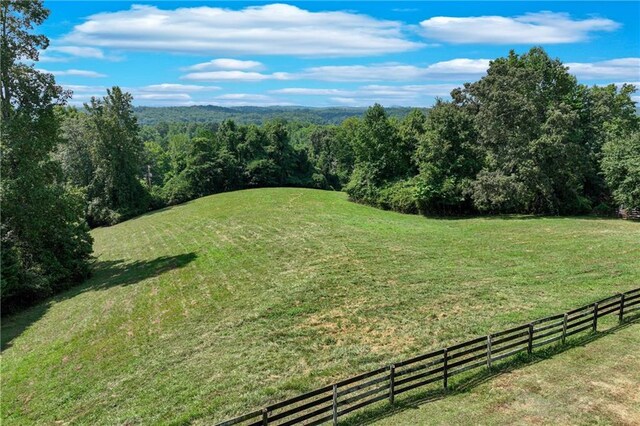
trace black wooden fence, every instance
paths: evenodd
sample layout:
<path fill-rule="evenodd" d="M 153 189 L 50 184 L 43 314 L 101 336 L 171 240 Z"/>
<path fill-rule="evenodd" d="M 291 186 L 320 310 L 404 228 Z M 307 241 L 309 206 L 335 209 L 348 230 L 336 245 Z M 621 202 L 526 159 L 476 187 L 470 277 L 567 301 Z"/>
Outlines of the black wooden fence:
<path fill-rule="evenodd" d="M 373 370 L 274 404 L 241 416 L 222 422 L 218 426 L 242 424 L 254 426 L 265 425 L 287 426 L 297 424 L 316 425 L 329 422 L 337 424 L 338 418 L 366 406 L 385 399 L 392 403 L 397 395 L 427 385 L 438 382 L 446 389 L 450 377 L 476 368 L 491 367 L 492 363 L 524 352 L 531 353 L 536 348 L 556 342 L 564 343 L 567 337 L 586 331 L 597 331 L 599 317 L 616 314 L 622 322 L 625 315 L 640 309 L 640 287 L 564 313 L 551 316 L 452 346 Z"/>

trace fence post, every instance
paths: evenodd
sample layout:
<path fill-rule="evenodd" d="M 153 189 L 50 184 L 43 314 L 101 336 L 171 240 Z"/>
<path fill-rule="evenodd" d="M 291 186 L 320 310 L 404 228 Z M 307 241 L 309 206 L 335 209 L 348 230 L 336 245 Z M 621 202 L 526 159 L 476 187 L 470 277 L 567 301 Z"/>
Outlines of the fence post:
<path fill-rule="evenodd" d="M 534 330 L 534 326 L 533 323 L 529 323 L 529 329 L 528 327 L 529 335 L 527 351 L 529 355 L 532 353 L 533 337 Z"/>
<path fill-rule="evenodd" d="M 619 321 L 620 323 L 623 322 L 624 309 L 625 301 L 625 295 L 623 292 L 621 295 L 620 309 L 619 314 Z"/>
<path fill-rule="evenodd" d="M 566 339 L 567 327 L 568 314 L 566 313 L 565 312 L 563 319 L 562 339 L 562 344 L 565 344 Z"/>
<path fill-rule="evenodd" d="M 333 384 L 333 408 L 332 406 L 333 413 L 333 425 L 336 426 L 337 424 L 337 388 L 337 384 Z"/>
<path fill-rule="evenodd" d="M 487 336 L 487 368 L 491 369 L 491 365 L 492 359 L 491 360 L 492 345 L 492 338 L 491 334 Z"/>
<path fill-rule="evenodd" d="M 264 425 L 268 425 L 268 410 L 267 408 L 263 408 L 262 413 L 262 424 Z"/>
<path fill-rule="evenodd" d="M 389 403 L 392 404 L 394 403 L 394 397 L 395 377 L 395 365 L 391 364 L 393 365 L 390 365 L 390 378 L 389 399 Z"/>
<path fill-rule="evenodd" d="M 445 348 L 443 352 L 444 357 L 443 376 L 443 383 L 444 389 L 448 389 L 448 349 Z"/>
<path fill-rule="evenodd" d="M 593 318 L 593 332 L 596 332 L 597 330 L 598 309 L 598 302 L 595 302 L 593 306 L 594 315 Z"/>

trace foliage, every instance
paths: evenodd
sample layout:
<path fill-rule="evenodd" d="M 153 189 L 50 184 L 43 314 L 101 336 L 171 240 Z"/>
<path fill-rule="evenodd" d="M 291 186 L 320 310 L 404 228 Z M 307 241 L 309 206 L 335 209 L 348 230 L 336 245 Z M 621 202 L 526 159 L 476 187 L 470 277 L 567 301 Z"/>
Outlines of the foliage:
<path fill-rule="evenodd" d="M 132 96 L 116 86 L 107 90 L 107 95 L 101 99 L 93 98 L 85 106 L 95 137 L 91 147 L 94 166 L 93 178 L 88 187 L 88 220 L 93 225 L 109 225 L 147 210 L 149 201 L 147 193 L 138 176 L 140 171 L 144 145 L 138 134 L 138 125 L 132 110 Z"/>
<path fill-rule="evenodd" d="M 613 197 L 618 204 L 627 209 L 640 208 L 640 131 L 637 131 L 625 136 L 614 137 L 604 144 L 603 150 L 602 167 L 607 184 L 612 188 Z"/>
<path fill-rule="evenodd" d="M 0 235 L 2 250 L 0 269 L 1 299 L 4 313 L 48 295 L 85 278 L 89 272 L 88 262 L 92 249 L 92 239 L 84 219 L 82 197 L 77 189 L 64 185 L 60 165 L 52 155 L 60 141 L 60 119 L 54 107 L 64 104 L 68 95 L 56 84 L 52 75 L 40 72 L 26 62 L 38 60 L 38 51 L 47 48 L 48 42 L 45 36 L 31 34 L 30 30 L 43 22 L 48 14 L 41 1 L 17 2 L 2 0 L 1 5 L 2 38 L 0 55 L 2 59 L 1 81 L 2 85 L 1 161 L 2 179 L 0 185 L 0 201 L 2 208 Z"/>

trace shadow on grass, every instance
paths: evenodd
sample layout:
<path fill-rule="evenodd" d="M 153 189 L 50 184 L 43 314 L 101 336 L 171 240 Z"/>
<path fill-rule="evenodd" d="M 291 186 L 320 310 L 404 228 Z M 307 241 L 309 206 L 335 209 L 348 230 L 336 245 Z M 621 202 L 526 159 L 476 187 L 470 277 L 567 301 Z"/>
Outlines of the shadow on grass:
<path fill-rule="evenodd" d="M 442 389 L 434 389 L 423 391 L 419 391 L 407 397 L 396 400 L 394 404 L 383 403 L 378 407 L 363 411 L 339 422 L 343 426 L 369 425 L 404 411 L 415 409 L 424 404 L 442 399 L 448 396 L 466 393 L 483 384 L 497 377 L 523 367 L 535 364 L 553 357 L 573 348 L 585 346 L 589 343 L 640 322 L 640 314 L 636 314 L 627 318 L 623 322 L 604 331 L 592 332 L 583 336 L 570 339 L 564 344 L 553 345 L 534 352 L 530 355 L 525 353 L 516 355 L 513 359 L 499 362 L 495 364 L 489 369 L 485 368 L 481 371 L 463 375 L 450 385 L 448 390 Z"/>
<path fill-rule="evenodd" d="M 123 260 L 107 261 L 96 261 L 93 268 L 93 276 L 83 283 L 71 288 L 36 305 L 2 319 L 1 338 L 1 350 L 3 351 L 11 346 L 12 341 L 19 336 L 30 326 L 44 315 L 53 304 L 72 298 L 84 292 L 105 290 L 117 286 L 128 286 L 162 274 L 171 270 L 181 268 L 196 259 L 196 253 L 186 253 L 181 255 L 171 256 L 163 256 L 150 260 L 127 262 Z"/>

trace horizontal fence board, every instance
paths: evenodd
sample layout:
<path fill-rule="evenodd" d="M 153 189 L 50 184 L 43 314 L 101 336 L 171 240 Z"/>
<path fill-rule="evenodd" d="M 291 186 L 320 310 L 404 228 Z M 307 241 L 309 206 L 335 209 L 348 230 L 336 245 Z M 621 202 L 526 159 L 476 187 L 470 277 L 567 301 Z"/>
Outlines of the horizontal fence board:
<path fill-rule="evenodd" d="M 329 385 L 306 393 L 283 401 L 278 403 L 276 403 L 266 407 L 267 411 L 273 411 L 277 409 L 285 406 L 290 405 L 295 403 L 333 390 L 333 385 Z"/>
<path fill-rule="evenodd" d="M 566 333 L 566 337 L 579 333 L 586 330 L 592 330 L 592 326 L 591 324 L 584 327 L 576 329 Z"/>
<path fill-rule="evenodd" d="M 357 404 L 338 412 L 337 414 L 339 417 L 345 415 L 358 409 L 374 403 L 382 400 L 388 398 L 388 396 L 386 395 L 381 395 L 376 397 L 375 397 Z"/>
<path fill-rule="evenodd" d="M 611 308 L 607 310 L 598 310 L 598 318 L 615 313 L 619 313 L 620 309 L 620 307 L 614 307 L 616 308 Z"/>
<path fill-rule="evenodd" d="M 453 370 L 448 371 L 448 376 L 450 377 L 475 368 L 486 365 L 486 361 L 484 360 L 468 365 L 464 366 L 464 367 Z"/>
<path fill-rule="evenodd" d="M 590 317 L 579 320 L 581 321 L 573 322 L 574 323 L 567 322 L 567 329 L 575 328 L 576 327 L 582 325 L 580 324 L 591 323 L 593 320 L 593 312 Z"/>
<path fill-rule="evenodd" d="M 358 375 L 341 381 L 336 383 L 337 387 L 342 387 L 349 384 L 359 381 L 384 372 L 390 369 L 386 366 L 372 371 L 363 373 Z"/>
<path fill-rule="evenodd" d="M 381 386 L 351 397 L 338 402 L 338 407 L 346 405 L 349 405 L 373 395 L 383 392 L 387 395 L 389 391 L 389 386 L 388 384 L 385 386 Z"/>
<path fill-rule="evenodd" d="M 508 345 L 503 346 L 494 349 L 492 344 L 492 354 L 494 354 L 499 353 L 512 348 L 516 347 L 520 345 L 527 345 L 529 340 L 528 338 L 526 339 L 511 343 Z"/>
<path fill-rule="evenodd" d="M 400 386 L 403 384 L 417 380 L 421 378 L 427 377 L 437 373 L 443 372 L 444 371 L 444 367 L 440 367 L 435 369 L 431 370 L 401 379 L 394 382 L 395 387 L 396 386 Z"/>
<path fill-rule="evenodd" d="M 586 316 L 592 315 L 593 313 L 593 307 L 592 305 L 588 311 L 580 311 L 579 313 L 569 314 L 568 315 L 568 321 L 570 322 Z"/>
<path fill-rule="evenodd" d="M 566 312 L 566 314 L 570 316 L 574 314 L 578 313 L 582 311 L 586 311 L 594 309 L 593 308 L 593 304 L 589 304 Z"/>
<path fill-rule="evenodd" d="M 454 345 L 447 348 L 448 353 L 450 353 L 459 349 L 484 341 L 487 337 L 485 336 L 470 340 L 469 341 Z"/>
<path fill-rule="evenodd" d="M 534 341 L 539 340 L 544 338 L 555 334 L 562 333 L 563 331 L 562 325 L 560 325 L 560 328 L 549 331 L 548 331 L 545 333 L 534 335 L 532 339 Z"/>
<path fill-rule="evenodd" d="M 562 339 L 563 337 L 561 334 L 560 336 L 554 337 L 546 340 L 540 341 L 537 342 L 532 345 L 533 348 L 535 348 L 546 345 L 551 343 Z"/>
<path fill-rule="evenodd" d="M 449 354 L 448 357 L 449 360 L 455 359 L 474 353 L 482 350 L 486 351 L 487 349 L 486 337 L 485 336 L 484 341 L 482 344 L 472 348 L 459 352 L 453 354 Z"/>
<path fill-rule="evenodd" d="M 390 380 L 390 376 L 388 373 L 387 375 L 373 379 L 363 383 L 337 392 L 337 396 L 340 397 L 366 388 L 382 382 Z"/>
<path fill-rule="evenodd" d="M 444 358 L 440 358 L 440 359 L 424 364 L 403 369 L 404 370 L 398 371 L 396 368 L 395 375 L 396 378 L 404 376 L 411 373 L 432 367 L 436 365 L 443 364 L 444 362 Z"/>
<path fill-rule="evenodd" d="M 498 356 L 494 357 L 491 358 L 491 362 L 496 361 L 512 356 L 518 353 L 523 352 L 527 350 L 526 346 L 523 347 L 512 351 L 511 351 L 504 353 Z"/>
<path fill-rule="evenodd" d="M 218 426 L 229 426 L 237 424 L 257 417 L 261 417 L 262 415 L 262 410 L 258 410 L 253 412 L 252 412 L 223 422 L 218 424 Z"/>
<path fill-rule="evenodd" d="M 625 308 L 625 314 L 631 313 L 636 311 L 640 310 L 640 306 L 638 306 L 628 309 Z"/>
<path fill-rule="evenodd" d="M 599 304 L 597 305 L 602 305 L 603 303 L 611 300 L 618 299 L 613 303 L 618 303 L 621 296 L 620 294 L 615 294 L 617 295 L 610 296 L 606 298 L 599 300 L 596 302 L 594 302 Z"/>
<path fill-rule="evenodd" d="M 492 340 L 492 347 L 497 346 L 505 342 L 508 342 L 516 339 L 523 336 L 528 336 L 529 333 L 528 328 L 528 324 L 527 327 L 527 331 L 517 333 L 510 336 L 506 337 L 500 339 Z"/>
<path fill-rule="evenodd" d="M 634 306 L 640 304 L 640 298 L 637 299 L 632 301 L 628 303 L 625 300 L 625 310 L 627 306 L 628 307 Z"/>
<path fill-rule="evenodd" d="M 450 369 L 454 368 L 458 366 L 464 365 L 470 362 L 474 361 L 478 359 L 486 359 L 487 355 L 487 354 L 486 350 L 485 352 L 480 354 L 469 357 L 462 360 L 456 361 L 458 362 L 448 364 L 448 368 Z"/>
<path fill-rule="evenodd" d="M 264 408 L 221 422 L 217 426 L 230 426 L 251 421 L 250 426 L 262 426 L 265 416 L 268 423 L 276 422 L 281 426 L 288 426 L 296 424 L 316 425 L 332 421 L 335 414 L 339 417 L 366 406 L 388 398 L 393 404 L 393 396 L 443 380 L 445 388 L 447 378 L 528 351 L 560 340 L 564 343 L 567 337 L 589 330 L 596 330 L 598 317 L 614 314 L 624 315 L 640 311 L 640 288 L 636 288 L 560 314 L 550 316 L 451 346 L 447 348 L 420 355 L 393 364 L 394 368 L 387 366 L 344 379 L 333 385 L 328 385 L 268 406 Z"/>
<path fill-rule="evenodd" d="M 558 321 L 560 322 L 556 322 L 549 324 L 545 324 L 547 325 L 538 328 L 534 328 L 534 332 L 538 332 L 546 330 L 563 326 L 564 321 Z"/>
<path fill-rule="evenodd" d="M 325 406 L 310 412 L 302 414 L 301 416 L 289 420 L 280 424 L 279 426 L 288 426 L 310 419 L 319 415 L 333 410 L 333 403 L 332 403 Z M 271 421 L 271 419 L 268 420 Z"/>
<path fill-rule="evenodd" d="M 332 401 L 333 397 L 332 395 L 329 395 L 318 399 L 304 404 L 273 415 L 268 418 L 273 421 L 291 416 L 293 414 L 300 413 L 298 412 L 304 411 L 322 404 L 329 401 Z"/>
<path fill-rule="evenodd" d="M 432 358 L 436 356 L 443 356 L 444 352 L 444 349 L 441 349 L 437 351 L 415 357 L 408 360 L 398 362 L 394 364 L 396 368 L 415 363 L 427 359 Z"/>
<path fill-rule="evenodd" d="M 522 324 L 524 325 L 517 326 L 503 331 L 497 332 L 492 334 L 493 337 L 497 337 L 512 333 L 517 331 L 524 330 L 528 329 L 529 325 L 527 324 Z"/>
<path fill-rule="evenodd" d="M 619 308 L 622 300 L 619 297 L 619 299 L 613 302 L 604 304 L 598 304 L 599 310 L 603 309 L 607 309 L 610 307 L 614 307 Z"/>
<path fill-rule="evenodd" d="M 305 424 L 305 426 L 315 426 L 327 423 L 328 422 L 333 419 L 333 414 L 331 414 L 329 415 Z"/>
<path fill-rule="evenodd" d="M 533 322 L 529 323 L 534 325 L 538 324 L 555 320 L 561 318 L 563 318 L 564 314 L 565 313 L 561 314 L 554 315 L 540 319 L 532 321 Z"/>
<path fill-rule="evenodd" d="M 426 380 L 411 384 L 411 385 L 396 389 L 394 393 L 397 395 L 416 388 L 420 387 L 425 386 L 432 383 L 441 381 L 445 378 L 443 374 L 438 376 L 430 378 Z"/>

